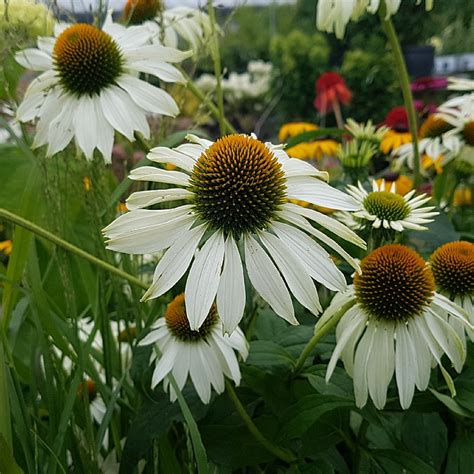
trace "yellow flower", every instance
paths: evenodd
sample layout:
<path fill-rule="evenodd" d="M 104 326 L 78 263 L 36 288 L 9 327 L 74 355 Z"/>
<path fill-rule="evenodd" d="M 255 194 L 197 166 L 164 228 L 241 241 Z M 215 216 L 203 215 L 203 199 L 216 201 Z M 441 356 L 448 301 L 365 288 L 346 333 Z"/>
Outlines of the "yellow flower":
<path fill-rule="evenodd" d="M 309 131 L 317 130 L 318 126 L 314 124 L 306 122 L 290 122 L 282 125 L 279 131 L 279 141 L 284 142 L 288 138 L 296 136 Z"/>
<path fill-rule="evenodd" d="M 6 5 L 4 1 L 0 1 L 0 30 L 4 31 L 19 28 L 23 28 L 30 38 L 35 38 L 39 36 L 49 36 L 52 34 L 55 22 L 54 17 L 45 5 L 31 0 L 8 0 L 7 16 L 5 13 Z"/>
<path fill-rule="evenodd" d="M 442 173 L 443 169 L 442 164 L 443 160 L 443 156 L 439 155 L 437 158 L 433 158 L 426 154 L 422 156 L 422 167 L 425 171 L 433 167 L 435 169 L 436 173 L 437 174 L 438 174 Z"/>
<path fill-rule="evenodd" d="M 453 205 L 456 206 L 470 206 L 472 203 L 472 194 L 470 189 L 466 188 L 463 188 L 456 190 L 453 201 Z"/>
<path fill-rule="evenodd" d="M 2 252 L 5 256 L 9 256 L 12 252 L 12 241 L 10 240 L 0 241 L 0 252 Z"/>
<path fill-rule="evenodd" d="M 409 177 L 404 175 L 400 175 L 395 181 L 392 181 L 385 179 L 386 186 L 390 186 L 394 182 L 396 186 L 396 193 L 403 196 L 413 189 L 413 181 Z M 377 183 L 380 187 L 384 179 L 377 179 Z"/>
<path fill-rule="evenodd" d="M 380 150 L 385 154 L 389 154 L 393 150 L 398 148 L 402 145 L 411 142 L 411 134 L 408 132 L 398 132 L 394 130 L 389 130 L 384 136 L 381 142 L 380 146 Z"/>
<path fill-rule="evenodd" d="M 86 192 L 90 191 L 91 187 L 92 187 L 92 183 L 90 178 L 86 176 L 83 179 L 83 185 L 84 189 Z"/>
<path fill-rule="evenodd" d="M 119 202 L 117 205 L 117 211 L 121 214 L 128 212 L 128 209 L 125 203 L 123 202 Z"/>
<path fill-rule="evenodd" d="M 324 140 L 319 140 L 312 142 L 306 142 L 298 144 L 292 147 L 285 150 L 290 157 L 297 158 L 305 160 L 312 159 L 320 159 L 324 156 L 335 156 L 340 147 L 339 143 L 335 141 L 330 139 Z"/>

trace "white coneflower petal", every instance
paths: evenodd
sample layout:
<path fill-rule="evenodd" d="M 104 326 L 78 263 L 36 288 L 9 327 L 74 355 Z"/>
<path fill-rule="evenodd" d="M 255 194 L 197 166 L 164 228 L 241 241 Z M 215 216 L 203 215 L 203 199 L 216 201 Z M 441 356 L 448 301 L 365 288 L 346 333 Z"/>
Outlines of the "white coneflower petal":
<path fill-rule="evenodd" d="M 237 326 L 243 316 L 246 302 L 243 267 L 239 251 L 235 240 L 230 236 L 226 238 L 225 247 L 225 252 L 224 263 L 216 300 L 218 312 L 221 316 L 224 331 L 231 334 Z"/>
<path fill-rule="evenodd" d="M 344 249 L 321 229 L 313 227 L 306 217 L 343 239 L 364 247 L 364 242 L 353 232 L 340 223 L 317 212 L 300 211 L 304 206 L 289 204 L 291 186 L 312 187 L 319 199 L 339 209 L 357 208 L 357 203 L 351 197 L 321 181 L 328 175 L 287 156 L 281 147 L 259 141 L 255 136 L 229 135 L 215 142 L 189 135 L 190 144 L 184 144 L 172 149 L 157 147 L 151 150 L 148 157 L 151 161 L 175 166 L 182 171 L 170 171 L 151 166 L 138 167 L 130 172 L 130 179 L 140 181 L 148 180 L 167 185 L 183 186 L 183 192 L 176 188 L 136 192 L 127 200 L 131 216 L 120 218 L 104 230 L 110 249 L 138 254 L 145 249 L 169 248 L 158 265 L 152 285 L 142 299 L 157 297 L 169 289 L 191 268 L 186 283 L 187 314 L 193 330 L 199 329 L 215 299 L 223 322 L 224 331 L 230 333 L 242 318 L 245 305 L 244 271 L 246 271 L 253 286 L 278 315 L 293 324 L 297 324 L 291 299 L 291 294 L 314 314 L 321 310 L 314 280 L 337 292 L 346 288 L 345 277 L 333 262 L 328 253 L 313 237 L 332 248 L 358 270 L 358 264 Z M 141 208 L 159 203 L 180 200 L 190 204 L 176 205 L 176 215 L 171 211 L 146 211 Z M 200 238 L 208 239 L 195 258 L 194 253 L 201 244 Z M 135 239 L 138 247 L 132 249 Z M 177 226 L 173 237 L 173 225 Z"/>

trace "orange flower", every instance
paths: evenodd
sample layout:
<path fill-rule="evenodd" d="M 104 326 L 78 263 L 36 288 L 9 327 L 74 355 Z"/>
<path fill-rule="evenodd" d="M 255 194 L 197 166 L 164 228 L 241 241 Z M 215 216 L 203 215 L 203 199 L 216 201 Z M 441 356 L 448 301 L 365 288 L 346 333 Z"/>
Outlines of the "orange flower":
<path fill-rule="evenodd" d="M 472 194 L 470 189 L 468 188 L 462 188 L 456 190 L 453 201 L 453 205 L 461 207 L 462 206 L 471 206 L 472 202 Z"/>
<path fill-rule="evenodd" d="M 6 256 L 7 256 L 11 255 L 12 251 L 12 241 L 10 240 L 6 240 L 4 241 L 0 241 L 0 252 L 1 252 Z"/>

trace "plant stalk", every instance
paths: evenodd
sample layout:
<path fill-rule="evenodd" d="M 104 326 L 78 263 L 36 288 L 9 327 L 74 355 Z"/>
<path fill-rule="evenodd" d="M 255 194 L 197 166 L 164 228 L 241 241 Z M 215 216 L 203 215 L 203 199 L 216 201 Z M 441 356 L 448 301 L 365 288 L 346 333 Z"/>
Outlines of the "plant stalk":
<path fill-rule="evenodd" d="M 355 300 L 351 300 L 342 306 L 327 322 L 322 324 L 320 328 L 316 325 L 315 329 L 315 333 L 303 350 L 299 357 L 297 361 L 294 369 L 294 373 L 297 374 L 303 367 L 306 360 L 309 356 L 317 344 L 321 339 L 324 336 L 338 323 L 340 319 L 347 311 L 351 307 L 355 304 Z"/>
<path fill-rule="evenodd" d="M 0 218 L 4 219 L 26 229 L 35 234 L 72 253 L 88 261 L 94 265 L 103 269 L 117 276 L 126 280 L 133 285 L 146 289 L 149 286 L 137 278 L 92 255 L 78 247 L 60 238 L 43 228 L 21 217 L 2 208 L 0 208 Z"/>
<path fill-rule="evenodd" d="M 421 168 L 418 144 L 416 115 L 413 98 L 410 86 L 410 81 L 402 51 L 398 37 L 391 19 L 386 17 L 386 6 L 384 1 L 378 11 L 381 23 L 391 47 L 396 68 L 398 73 L 400 85 L 408 118 L 409 127 L 412 138 L 413 151 L 414 155 L 414 187 L 416 188 L 421 182 Z"/>
<path fill-rule="evenodd" d="M 292 452 L 276 446 L 265 437 L 256 426 L 240 401 L 231 383 L 226 379 L 226 391 L 231 401 L 232 401 L 237 412 L 245 424 L 248 430 L 263 447 L 280 459 L 288 463 L 292 463 L 296 460 L 296 456 Z"/>

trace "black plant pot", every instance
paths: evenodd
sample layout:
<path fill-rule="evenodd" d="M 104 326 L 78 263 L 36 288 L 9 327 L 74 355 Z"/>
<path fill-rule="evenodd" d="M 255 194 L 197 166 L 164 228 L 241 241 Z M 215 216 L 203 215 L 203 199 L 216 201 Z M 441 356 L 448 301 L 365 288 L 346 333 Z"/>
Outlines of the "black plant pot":
<path fill-rule="evenodd" d="M 434 67 L 434 47 L 429 45 L 409 45 L 403 48 L 403 52 L 407 67 L 408 72 L 411 77 L 414 78 L 422 77 L 431 75 Z"/>

